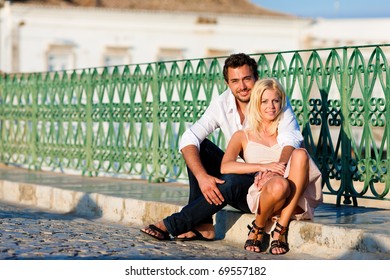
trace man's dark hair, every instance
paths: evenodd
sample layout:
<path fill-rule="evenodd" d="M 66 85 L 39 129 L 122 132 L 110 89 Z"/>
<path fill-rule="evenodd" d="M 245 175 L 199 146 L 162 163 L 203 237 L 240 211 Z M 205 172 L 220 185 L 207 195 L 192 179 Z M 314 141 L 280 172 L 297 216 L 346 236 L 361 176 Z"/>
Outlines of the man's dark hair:
<path fill-rule="evenodd" d="M 246 65 L 248 65 L 252 71 L 256 81 L 258 78 L 258 72 L 257 67 L 258 67 L 257 63 L 254 59 L 247 55 L 243 53 L 239 53 L 237 54 L 233 54 L 228 57 L 225 61 L 224 67 L 223 69 L 223 73 L 225 81 L 228 82 L 228 68 L 237 68 Z"/>

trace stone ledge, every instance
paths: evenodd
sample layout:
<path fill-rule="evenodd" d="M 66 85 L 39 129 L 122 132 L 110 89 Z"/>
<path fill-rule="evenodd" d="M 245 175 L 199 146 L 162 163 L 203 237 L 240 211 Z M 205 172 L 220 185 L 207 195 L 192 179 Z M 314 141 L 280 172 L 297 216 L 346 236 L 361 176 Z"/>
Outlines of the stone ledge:
<path fill-rule="evenodd" d="M 62 213 L 71 213 L 93 219 L 101 218 L 111 222 L 141 226 L 152 223 L 180 210 L 182 206 L 159 202 L 116 197 L 95 193 L 87 193 L 39 185 L 6 181 L 2 180 L 0 184 L 0 200 L 41 208 L 51 212 Z M 291 250 L 297 250 L 322 257 L 326 254 L 331 258 L 339 258 L 353 254 L 390 254 L 390 237 L 386 235 L 375 234 L 366 232 L 360 229 L 350 229 L 342 227 L 319 224 L 312 221 L 291 221 L 288 235 Z M 254 214 L 244 214 L 234 211 L 224 209 L 214 216 L 216 224 L 216 237 L 233 243 L 238 246 L 242 246 L 245 242 L 248 233 L 247 226 L 254 218 Z"/>

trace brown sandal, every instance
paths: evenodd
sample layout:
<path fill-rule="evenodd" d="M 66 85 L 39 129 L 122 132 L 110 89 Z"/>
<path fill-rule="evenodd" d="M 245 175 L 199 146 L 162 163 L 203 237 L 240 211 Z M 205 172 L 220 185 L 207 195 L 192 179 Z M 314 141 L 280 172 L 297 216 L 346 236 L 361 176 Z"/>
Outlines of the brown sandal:
<path fill-rule="evenodd" d="M 260 253 L 262 249 L 262 237 L 261 240 L 257 240 L 259 235 L 263 237 L 264 233 L 264 228 L 266 227 L 259 227 L 255 224 L 255 220 L 254 221 L 253 219 L 252 226 L 249 225 L 247 226 L 249 230 L 248 235 L 249 237 L 250 233 L 253 233 L 254 235 L 253 239 L 250 239 L 246 240 L 244 247 L 245 251 L 247 247 L 251 246 L 259 249 L 259 251 L 255 251 L 253 252 Z"/>
<path fill-rule="evenodd" d="M 285 227 L 281 225 L 277 222 L 276 225 L 275 229 L 273 230 L 271 235 L 273 239 L 274 233 L 275 232 L 279 233 L 279 236 L 277 240 L 273 240 L 271 243 L 270 249 L 269 252 L 274 255 L 281 255 L 286 254 L 289 250 L 289 246 L 287 242 L 287 240 L 288 226 Z M 278 254 L 274 254 L 272 250 L 276 248 L 279 248 L 285 250 L 285 252 Z"/>

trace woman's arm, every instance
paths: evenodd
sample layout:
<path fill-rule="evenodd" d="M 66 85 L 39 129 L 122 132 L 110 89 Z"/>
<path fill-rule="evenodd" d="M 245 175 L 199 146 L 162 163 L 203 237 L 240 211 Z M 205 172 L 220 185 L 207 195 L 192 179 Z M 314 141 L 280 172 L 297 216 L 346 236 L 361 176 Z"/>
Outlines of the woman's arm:
<path fill-rule="evenodd" d="M 221 163 L 221 173 L 224 174 L 230 173 L 239 174 L 243 174 L 259 172 L 264 172 L 271 171 L 283 176 L 285 168 L 285 164 L 277 162 L 265 163 L 267 164 L 256 163 L 238 162 L 237 159 L 238 155 L 243 151 L 247 144 L 247 139 L 244 131 L 241 130 L 234 133 L 228 145 Z"/>
<path fill-rule="evenodd" d="M 244 131 L 241 130 L 234 133 L 230 141 L 229 142 L 222 161 L 221 166 L 221 173 L 223 174 L 232 173 L 239 174 L 252 173 L 260 171 L 266 170 L 263 164 L 259 164 L 242 162 L 238 162 L 237 159 L 238 155 L 242 152 L 246 144 L 247 140 Z"/>

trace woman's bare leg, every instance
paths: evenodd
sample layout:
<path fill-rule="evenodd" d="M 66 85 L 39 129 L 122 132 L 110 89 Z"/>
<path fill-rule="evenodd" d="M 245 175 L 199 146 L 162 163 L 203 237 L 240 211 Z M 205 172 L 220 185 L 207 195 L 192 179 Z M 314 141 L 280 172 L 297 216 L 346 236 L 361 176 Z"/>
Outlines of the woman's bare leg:
<path fill-rule="evenodd" d="M 289 188 L 289 184 L 287 180 L 281 177 L 272 177 L 263 187 L 262 192 L 260 198 L 259 206 L 255 221 L 257 227 L 263 228 L 266 224 L 267 219 L 274 213 L 281 209 L 285 203 L 290 194 Z M 253 246 L 247 246 L 246 250 L 257 252 L 259 252 L 260 248 Z M 255 238 L 255 234 L 251 232 L 248 237 L 249 240 Z M 261 240 L 262 236 L 258 236 L 258 240 Z"/>
<path fill-rule="evenodd" d="M 297 149 L 293 151 L 291 158 L 290 169 L 288 179 L 290 186 L 291 193 L 287 200 L 285 205 L 281 212 L 280 218 L 278 222 L 284 227 L 287 227 L 291 217 L 294 213 L 297 208 L 297 204 L 300 198 L 303 194 L 307 186 L 309 177 L 309 157 L 305 149 Z M 281 248 L 275 248 L 271 251 L 275 254 L 280 254 L 285 253 L 285 250 Z M 274 240 L 277 240 L 279 237 L 279 233 L 274 232 Z"/>

